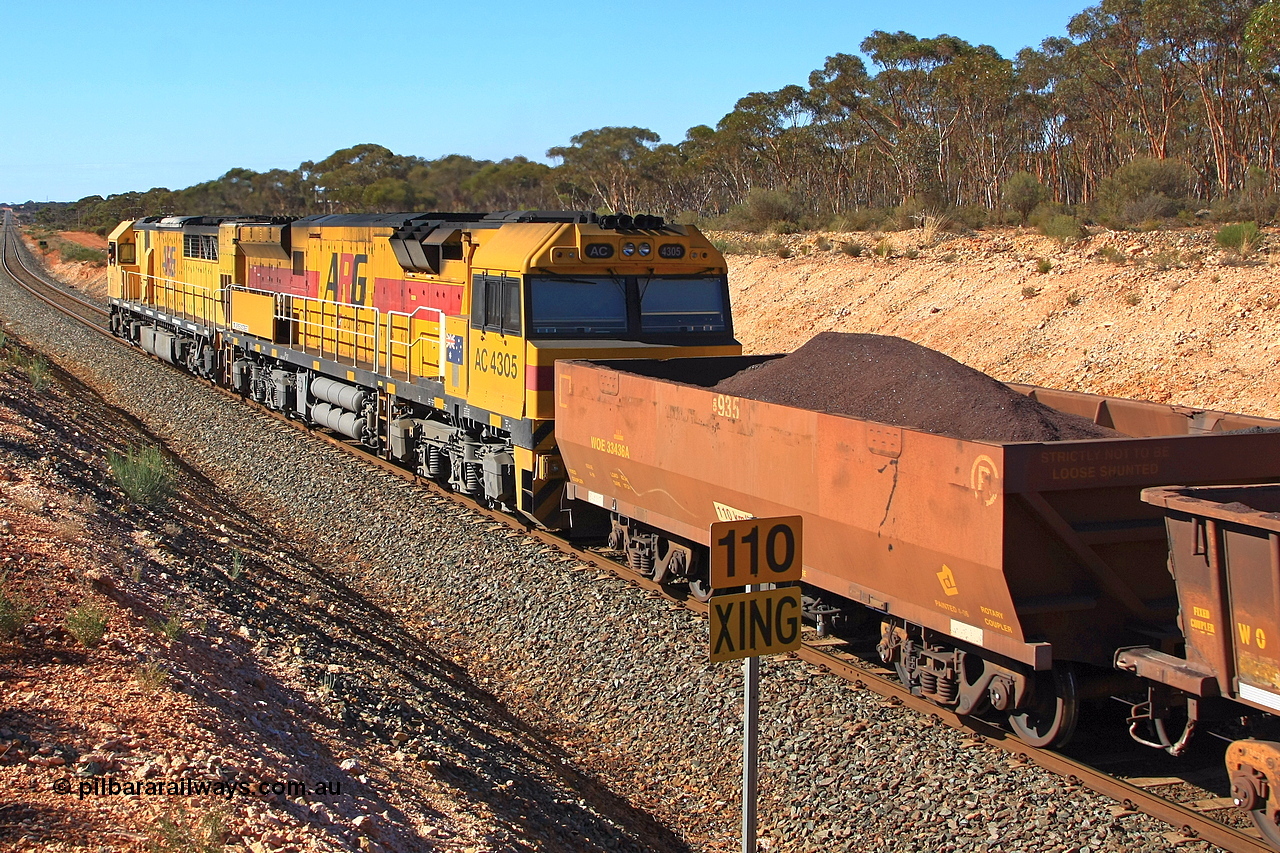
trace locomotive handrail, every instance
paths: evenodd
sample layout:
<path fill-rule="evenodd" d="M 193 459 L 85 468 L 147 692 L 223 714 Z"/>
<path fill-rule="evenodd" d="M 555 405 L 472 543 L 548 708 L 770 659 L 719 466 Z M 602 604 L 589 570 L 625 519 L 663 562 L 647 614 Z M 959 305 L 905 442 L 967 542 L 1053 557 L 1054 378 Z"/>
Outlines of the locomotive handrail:
<path fill-rule="evenodd" d="M 392 365 L 395 347 L 399 346 L 405 350 L 403 356 L 405 360 L 404 380 L 412 382 L 413 376 L 411 356 L 415 349 L 425 341 L 433 340 L 428 334 L 420 334 L 411 341 L 406 339 L 412 328 L 412 321 L 421 312 L 431 312 L 435 314 L 438 327 L 438 337 L 435 341 L 437 349 L 436 362 L 439 376 L 444 377 L 445 327 L 445 312 L 440 309 L 421 305 L 412 312 L 385 311 L 387 329 L 385 359 L 386 376 L 397 378 Z M 393 322 L 395 317 L 404 317 L 406 340 L 401 342 L 395 339 Z"/>
<path fill-rule="evenodd" d="M 169 313 L 185 320 L 202 322 L 217 325 L 218 317 L 208 309 L 220 305 L 222 299 L 217 295 L 221 289 L 164 277 L 132 271 L 123 271 L 123 292 L 127 293 L 127 286 L 132 276 L 136 280 L 139 300 L 163 309 Z M 187 308 L 188 297 L 196 299 L 199 310 Z"/>
<path fill-rule="evenodd" d="M 376 307 L 274 291 L 234 284 L 226 290 L 273 297 L 274 301 L 274 320 L 285 325 L 288 331 L 288 340 L 278 342 L 298 347 L 304 352 L 355 366 L 362 365 L 362 354 L 369 357 L 364 361 L 374 373 L 379 373 L 381 349 L 379 342 L 382 312 Z M 340 350 L 345 345 L 350 347 L 351 355 L 345 358 Z M 309 343 L 308 337 L 314 337 L 319 345 Z M 350 336 L 350 342 L 342 340 L 342 336 Z M 228 325 L 232 319 L 228 312 Z M 344 321 L 351 325 L 344 327 Z"/>

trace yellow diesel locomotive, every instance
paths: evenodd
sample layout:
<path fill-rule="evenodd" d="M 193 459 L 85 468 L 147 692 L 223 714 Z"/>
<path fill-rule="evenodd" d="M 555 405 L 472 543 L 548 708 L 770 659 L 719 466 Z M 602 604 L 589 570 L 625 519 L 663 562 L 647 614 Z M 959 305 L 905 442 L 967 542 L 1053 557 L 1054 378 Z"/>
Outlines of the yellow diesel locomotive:
<path fill-rule="evenodd" d="M 557 529 L 568 524 L 561 498 L 566 477 L 554 437 L 554 364 L 557 359 L 740 355 L 733 331 L 724 258 L 697 229 L 649 216 L 607 216 L 571 211 L 517 211 L 485 214 L 322 215 L 298 219 L 251 217 L 155 217 L 120 223 L 109 236 L 108 263 L 112 331 L 148 352 L 284 413 L 335 431 L 464 494 Z"/>

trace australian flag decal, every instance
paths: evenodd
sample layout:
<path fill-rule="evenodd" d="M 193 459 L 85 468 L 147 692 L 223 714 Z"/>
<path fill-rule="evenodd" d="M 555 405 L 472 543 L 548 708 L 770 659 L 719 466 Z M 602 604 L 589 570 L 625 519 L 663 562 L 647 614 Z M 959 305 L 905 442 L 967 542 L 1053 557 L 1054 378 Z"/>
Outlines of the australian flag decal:
<path fill-rule="evenodd" d="M 460 365 L 463 364 L 463 339 L 462 335 L 446 334 L 446 359 L 447 363 Z"/>

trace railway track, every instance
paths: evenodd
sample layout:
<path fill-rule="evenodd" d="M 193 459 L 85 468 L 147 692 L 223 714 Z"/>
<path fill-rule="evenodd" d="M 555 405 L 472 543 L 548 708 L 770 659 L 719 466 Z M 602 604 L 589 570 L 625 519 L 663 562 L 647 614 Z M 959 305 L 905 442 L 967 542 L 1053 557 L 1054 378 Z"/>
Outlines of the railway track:
<path fill-rule="evenodd" d="M 1029 747 L 998 726 L 968 717 L 960 717 L 905 690 L 892 674 L 879 665 L 870 652 L 839 640 L 810 635 L 803 648 L 792 656 L 843 679 L 856 688 L 868 690 L 968 734 L 971 745 L 987 744 L 1052 772 L 1071 785 L 1080 785 L 1118 801 L 1117 811 L 1139 811 L 1169 824 L 1172 836 L 1205 841 L 1236 853 L 1273 852 L 1226 797 L 1226 777 L 1220 762 L 1204 761 L 1192 767 L 1135 745 L 1117 751 L 1115 741 L 1085 747 L 1066 754 Z M 361 451 L 351 443 L 259 406 L 258 410 L 290 426 L 373 463 L 396 476 L 432 490 L 599 569 L 607 571 L 677 605 L 706 616 L 707 605 L 636 574 L 605 551 L 587 547 L 535 528 L 443 489 L 412 472 Z M 31 264 L 10 219 L 6 214 L 0 264 L 13 282 L 47 305 L 108 337 L 107 310 L 52 282 Z M 1117 765 L 1133 764 L 1125 773 L 1108 773 L 1095 764 Z M 221 392 L 243 401 L 239 394 L 220 388 Z M 1235 826 L 1214 815 L 1237 821 Z"/>
<path fill-rule="evenodd" d="M 0 265 L 13 281 L 33 296 L 58 311 L 107 336 L 112 337 L 107 325 L 109 311 L 101 305 L 85 299 L 78 294 L 49 279 L 39 271 L 22 255 L 27 254 L 16 229 L 11 224 L 11 214 L 6 213 L 4 226 L 0 241 L 4 245 L 0 254 Z"/>

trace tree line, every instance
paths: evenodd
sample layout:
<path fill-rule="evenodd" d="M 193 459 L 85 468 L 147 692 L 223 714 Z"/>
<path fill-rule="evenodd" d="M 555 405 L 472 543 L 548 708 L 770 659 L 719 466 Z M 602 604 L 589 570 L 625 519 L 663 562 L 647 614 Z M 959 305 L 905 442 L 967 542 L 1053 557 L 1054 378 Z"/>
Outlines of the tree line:
<path fill-rule="evenodd" d="M 266 214 L 575 208 L 659 214 L 731 227 L 867 227 L 938 212 L 970 226 L 1045 213 L 1126 225 L 1211 213 L 1223 218 L 1271 219 L 1280 207 L 1280 167 L 1275 148 L 1280 125 L 1280 0 L 1106 0 L 1071 17 L 1066 33 L 1006 59 L 993 48 L 946 35 L 928 38 L 876 30 L 860 43 L 860 54 L 833 55 L 802 84 L 746 95 L 714 126 L 693 126 L 679 143 L 665 143 L 646 127 L 607 127 L 584 131 L 545 153 L 555 166 L 520 157 L 494 162 L 456 154 L 433 160 L 395 153 L 376 144 L 356 145 L 292 170 L 233 170 L 214 180 L 179 190 L 155 189 L 43 206 L 38 217 L 54 226 L 103 228 L 125 218 L 162 214 Z"/>

